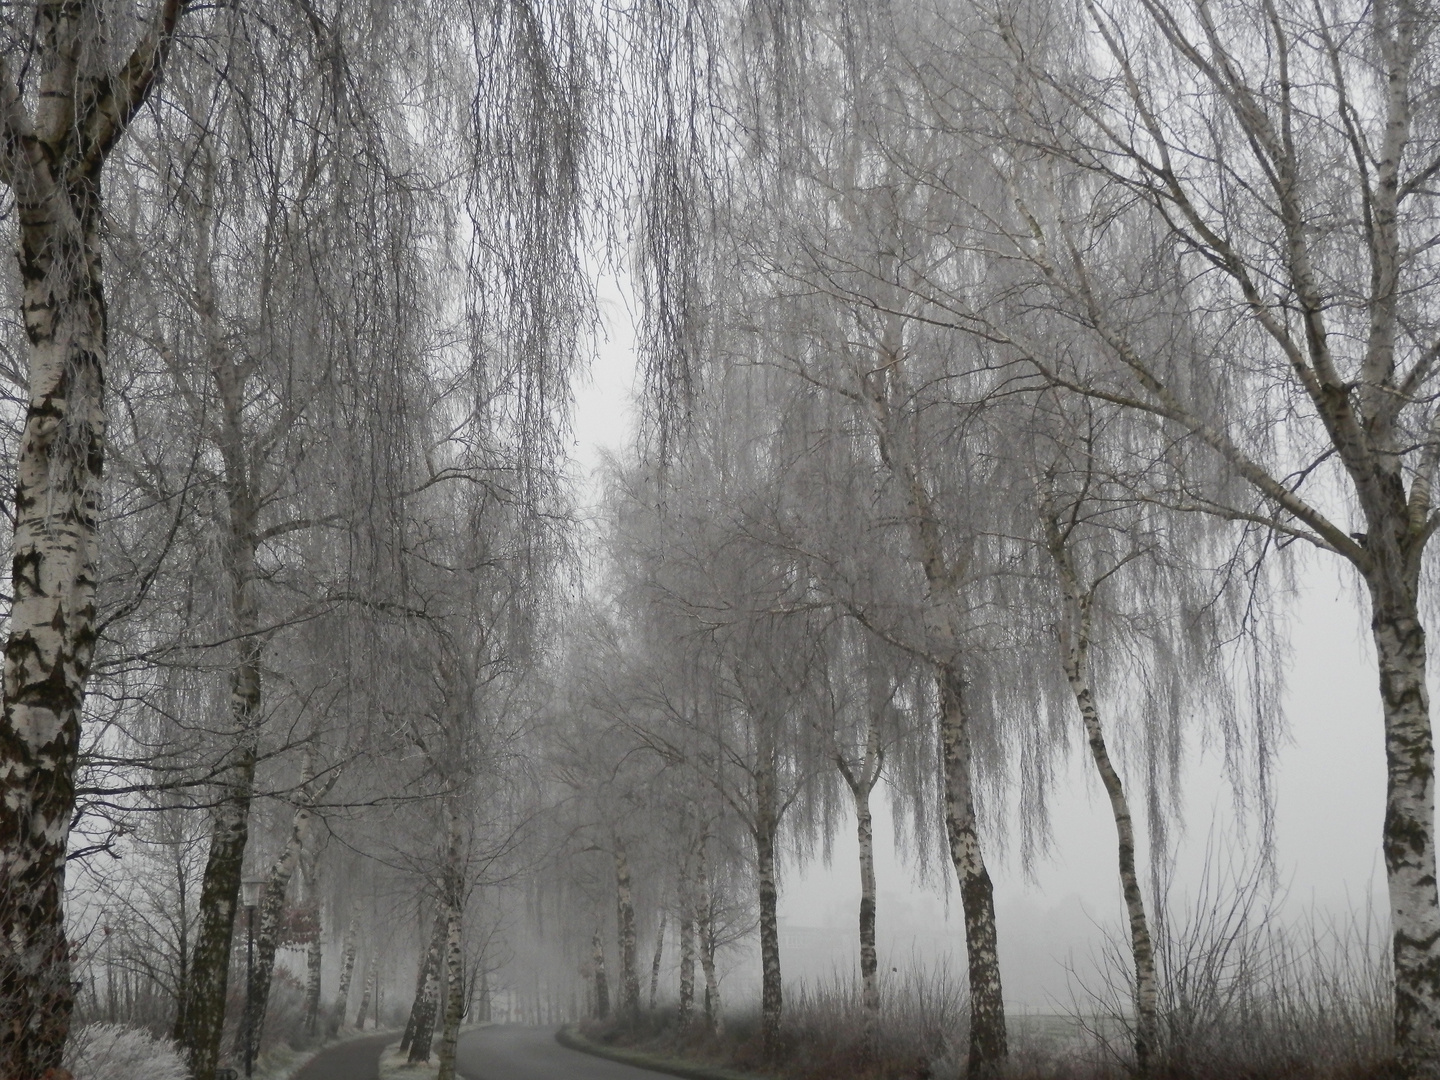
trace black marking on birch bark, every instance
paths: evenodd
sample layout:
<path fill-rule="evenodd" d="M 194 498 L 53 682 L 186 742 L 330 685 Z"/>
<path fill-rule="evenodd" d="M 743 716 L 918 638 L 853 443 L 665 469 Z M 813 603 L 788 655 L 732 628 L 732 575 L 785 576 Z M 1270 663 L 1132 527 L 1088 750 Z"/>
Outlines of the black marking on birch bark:
<path fill-rule="evenodd" d="M 693 918 L 689 913 L 689 898 L 682 893 L 680 901 L 683 906 L 680 930 L 681 955 L 679 977 L 679 994 L 678 1017 L 682 1030 L 692 1023 L 695 980 L 695 931 Z"/>
<path fill-rule="evenodd" d="M 597 1019 L 606 1019 L 610 1013 L 608 983 L 605 965 L 604 949 L 600 931 L 597 926 L 592 941 L 592 971 L 594 987 L 594 999 L 595 1015 Z"/>
<path fill-rule="evenodd" d="M 992 884 L 984 863 L 976 829 L 971 789 L 968 717 L 965 712 L 963 679 L 954 665 L 945 665 L 936 673 L 941 702 L 941 738 L 946 790 L 946 821 L 949 844 L 960 887 L 966 936 L 971 1012 L 967 1074 L 972 1078 L 990 1075 L 1001 1068 L 1009 1052 L 998 956 Z"/>
<path fill-rule="evenodd" d="M 757 832 L 759 921 L 762 968 L 762 1042 L 767 1060 L 774 1060 L 779 1054 L 780 1026 L 783 1008 L 783 990 L 779 951 L 778 920 L 778 894 L 774 874 L 774 830 L 766 821 Z"/>
<path fill-rule="evenodd" d="M 407 1060 L 410 1064 L 429 1061 L 431 1051 L 438 1004 L 439 980 L 439 971 L 447 923 L 446 915 L 443 906 L 436 916 L 426 960 L 422 989 L 416 1000 L 414 1008 L 415 1027 Z"/>
<path fill-rule="evenodd" d="M 640 1009 L 635 918 L 631 889 L 631 879 L 627 853 L 623 842 L 617 838 L 614 852 L 617 895 L 617 934 L 619 950 L 621 997 L 621 1012 L 628 1022 L 637 1021 Z"/>
<path fill-rule="evenodd" d="M 1389 572 L 1384 564 L 1396 558 L 1388 543 L 1376 553 L 1380 566 L 1368 578 L 1372 607 L 1371 632 L 1376 645 L 1386 734 L 1387 796 L 1383 843 L 1391 900 L 1395 1006 L 1394 1027 L 1400 1073 L 1410 1078 L 1440 1076 L 1440 898 L 1437 894 L 1434 841 L 1434 751 L 1427 690 L 1425 638 L 1412 581 L 1403 574 Z"/>
<path fill-rule="evenodd" d="M 232 774 L 225 799 L 216 810 L 200 897 L 201 918 L 195 940 L 188 999 L 181 1001 L 174 1033 L 184 1053 L 194 1080 L 213 1080 L 218 1063 L 223 1028 L 228 970 L 248 826 L 248 811 L 255 765 L 253 748 L 246 748 Z"/>

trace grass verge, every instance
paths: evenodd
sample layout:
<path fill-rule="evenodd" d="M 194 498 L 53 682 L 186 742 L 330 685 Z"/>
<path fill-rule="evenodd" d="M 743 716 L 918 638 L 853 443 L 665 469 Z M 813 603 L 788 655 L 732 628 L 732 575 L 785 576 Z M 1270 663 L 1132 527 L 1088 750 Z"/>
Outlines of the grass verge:
<path fill-rule="evenodd" d="M 379 1080 L 427 1080 L 438 1075 L 438 1055 L 432 1054 L 431 1061 L 412 1064 L 408 1063 L 408 1052 L 401 1052 L 398 1041 L 385 1047 L 381 1054 L 379 1068 Z"/>

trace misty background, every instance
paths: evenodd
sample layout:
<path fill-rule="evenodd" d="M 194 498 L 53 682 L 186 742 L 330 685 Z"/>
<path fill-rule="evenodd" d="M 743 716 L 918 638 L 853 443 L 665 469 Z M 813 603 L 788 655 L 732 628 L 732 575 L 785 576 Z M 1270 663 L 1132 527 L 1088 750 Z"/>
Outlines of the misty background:
<path fill-rule="evenodd" d="M 1295 589 L 1287 598 L 1281 640 L 1288 645 L 1283 702 L 1289 737 L 1275 752 L 1273 846 L 1265 851 L 1263 806 L 1239 800 L 1226 775 L 1222 739 L 1200 721 L 1191 728 L 1182 797 L 1172 824 L 1173 887 L 1178 898 L 1194 894 L 1209 873 L 1215 883 L 1263 866 L 1274 912 L 1281 920 L 1313 917 L 1316 925 L 1376 927 L 1385 910 L 1384 869 L 1379 846 L 1385 789 L 1384 742 L 1372 644 L 1356 582 L 1348 568 L 1331 557 L 1292 549 Z M 1114 870 L 1114 825 L 1102 786 L 1080 744 L 1077 724 L 1074 751 L 1064 755 L 1050 796 L 1050 845 L 1025 868 L 1017 835 L 993 844 L 986 858 L 994 881 L 1006 1004 L 1042 1012 L 1084 1005 L 1084 985 L 1096 985 L 1106 938 L 1122 934 L 1124 910 Z M 883 780 L 874 800 L 878 894 L 877 925 L 882 970 L 941 964 L 964 971 L 964 924 L 946 855 L 932 852 L 928 872 L 896 847 L 888 783 Z M 782 962 L 788 978 L 825 982 L 852 977 L 858 948 L 858 851 L 852 814 L 835 823 L 829 854 L 785 862 L 780 900 Z M 599 495 L 599 471 L 606 456 L 622 456 L 635 436 L 637 379 L 633 301 L 622 279 L 601 277 L 598 290 L 605 329 L 589 372 L 576 381 L 571 474 L 592 513 Z M 743 992 L 759 986 L 759 955 L 753 941 L 725 958 L 728 980 Z"/>

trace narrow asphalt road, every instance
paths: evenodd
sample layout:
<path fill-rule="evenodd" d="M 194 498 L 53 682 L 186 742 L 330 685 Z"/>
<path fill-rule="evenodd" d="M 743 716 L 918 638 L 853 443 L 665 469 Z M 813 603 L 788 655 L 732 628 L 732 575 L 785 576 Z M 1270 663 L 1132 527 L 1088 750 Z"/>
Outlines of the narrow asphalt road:
<path fill-rule="evenodd" d="M 462 1080 L 659 1080 L 661 1074 L 567 1049 L 555 1041 L 555 1028 L 499 1025 L 462 1034 L 457 1049 L 457 1070 Z M 293 1080 L 378 1080 L 379 1055 L 384 1046 L 398 1036 L 393 1032 L 344 1042 L 322 1052 L 296 1073 Z"/>
<path fill-rule="evenodd" d="M 515 1025 L 498 1025 L 476 1030 L 462 1036 L 457 1047 L 457 1070 L 465 1080 L 660 1080 L 661 1074 L 571 1050 L 555 1042 L 555 1027 L 527 1027 Z"/>
<path fill-rule="evenodd" d="M 385 1045 L 396 1040 L 396 1033 L 391 1032 L 374 1036 L 358 1038 L 326 1049 L 296 1072 L 292 1080 L 378 1080 L 379 1055 Z"/>

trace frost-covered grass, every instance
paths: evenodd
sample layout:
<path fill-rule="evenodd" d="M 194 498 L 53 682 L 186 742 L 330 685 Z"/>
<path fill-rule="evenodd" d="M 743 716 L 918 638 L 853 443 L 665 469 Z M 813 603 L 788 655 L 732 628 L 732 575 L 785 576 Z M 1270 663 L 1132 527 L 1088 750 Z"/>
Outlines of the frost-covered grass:
<path fill-rule="evenodd" d="M 910 1080 L 920 1077 L 944 1080 L 963 1074 L 964 1022 L 967 1000 L 963 984 L 943 965 L 920 967 L 883 981 L 882 1013 L 869 1038 L 859 981 L 836 977 L 823 982 L 788 985 L 785 1016 L 777 1059 L 764 1060 L 758 1012 L 727 1011 L 723 1035 L 716 1037 L 698 1019 L 686 1032 L 679 1029 L 672 1010 L 647 1013 L 633 1029 L 614 1023 L 581 1025 L 582 1033 L 591 1040 L 609 1046 L 634 1048 L 656 1056 L 791 1080 Z"/>
<path fill-rule="evenodd" d="M 73 1031 L 66 1049 L 66 1065 L 76 1080 L 187 1080 L 188 1075 L 180 1055 L 169 1040 L 154 1037 L 146 1031 L 115 1024 L 91 1023 Z"/>
<path fill-rule="evenodd" d="M 1256 897 L 1230 894 L 1222 903 L 1201 903 L 1190 915 L 1174 914 L 1156 939 L 1162 976 L 1161 1040 L 1152 1075 L 1168 1080 L 1366 1080 L 1389 1075 L 1390 985 L 1384 933 L 1365 919 L 1352 926 L 1280 924 Z M 881 1018 L 869 1039 L 858 978 L 788 985 L 779 1056 L 764 1061 L 757 1013 L 727 1014 L 724 1035 L 718 1039 L 698 1024 L 680 1032 L 671 1011 L 648 1014 L 634 1026 L 586 1023 L 581 1030 L 592 1041 L 677 1059 L 794 1080 L 955 1080 L 965 1074 L 968 1002 L 963 979 L 940 965 L 883 981 Z M 1121 938 L 1109 947 L 1097 985 L 1077 987 L 1071 1005 L 1044 1016 L 1011 1016 L 1009 1077 L 1013 1080 L 1120 1080 L 1134 1075 L 1128 953 Z"/>
<path fill-rule="evenodd" d="M 170 1039 L 152 1036 L 146 1029 L 120 1024 L 96 1022 L 76 1026 L 67 1045 L 66 1064 L 76 1080 L 188 1080 L 182 1057 Z M 256 1080 L 288 1080 L 312 1058 L 331 1046 L 357 1038 L 370 1037 L 380 1033 L 373 1029 L 362 1031 L 346 1028 L 337 1039 L 324 1043 L 315 1042 L 301 1046 L 270 1043 L 254 1063 L 253 1074 Z M 222 1060 L 222 1065 L 238 1069 L 238 1062 Z"/>
<path fill-rule="evenodd" d="M 432 1052 L 430 1062 L 408 1064 L 408 1053 L 399 1051 L 398 1042 L 385 1048 L 381 1055 L 379 1072 L 380 1080 L 427 1080 L 438 1075 L 438 1054 Z"/>
<path fill-rule="evenodd" d="M 313 1046 L 301 1049 L 281 1045 L 265 1051 L 254 1064 L 254 1080 L 289 1080 L 308 1061 L 324 1048 Z"/>

